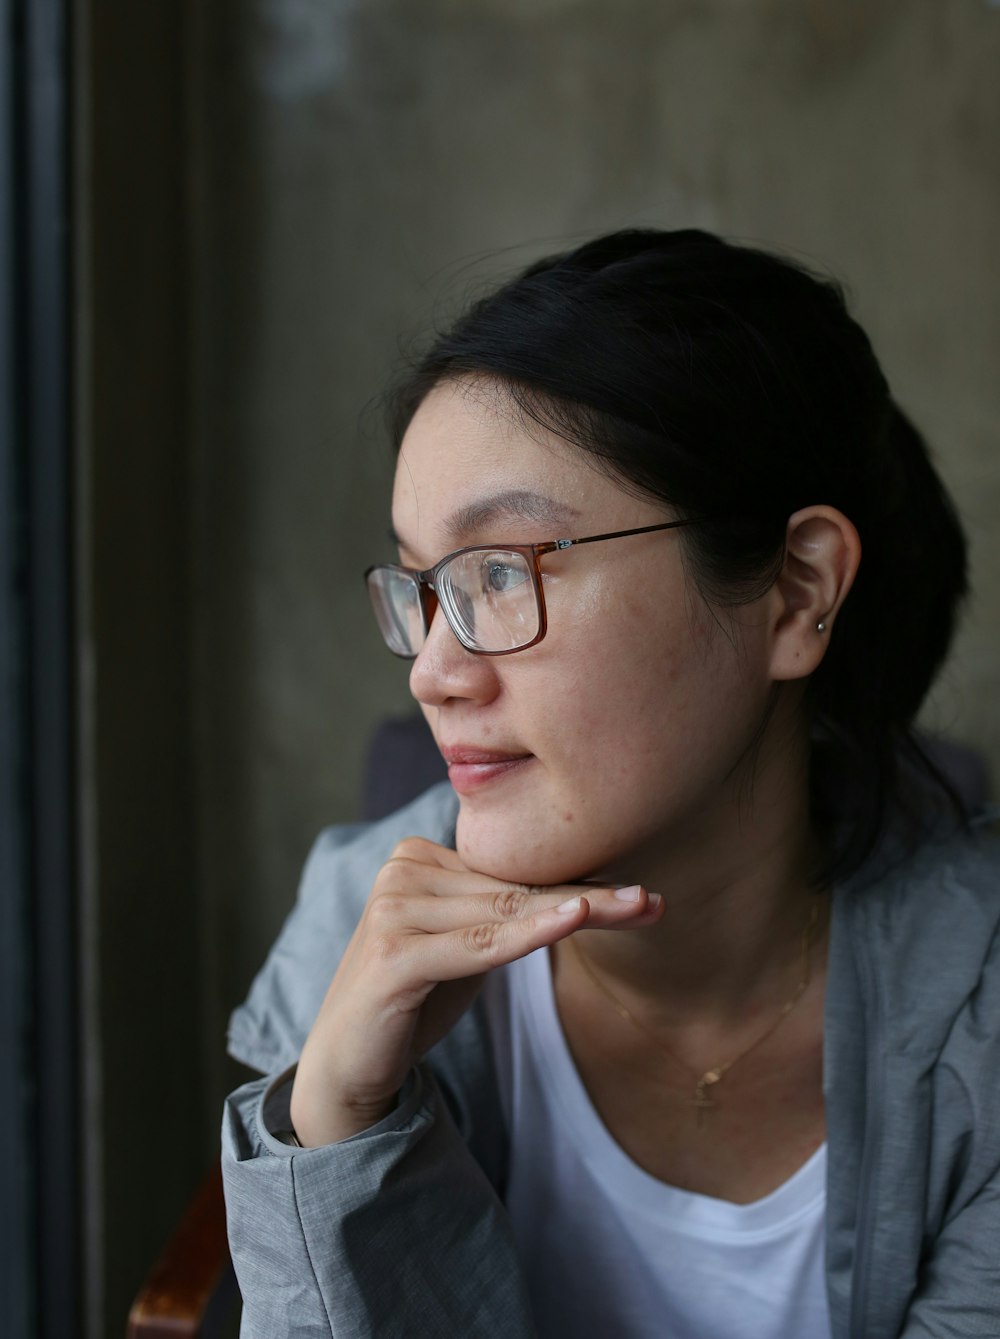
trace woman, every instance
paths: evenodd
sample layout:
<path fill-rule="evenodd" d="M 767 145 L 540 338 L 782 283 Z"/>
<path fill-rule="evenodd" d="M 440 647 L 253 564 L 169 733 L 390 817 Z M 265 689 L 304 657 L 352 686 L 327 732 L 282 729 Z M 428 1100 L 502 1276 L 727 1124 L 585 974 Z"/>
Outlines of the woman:
<path fill-rule="evenodd" d="M 433 348 L 398 395 L 400 450 L 392 506 L 401 562 L 368 572 L 375 613 L 391 651 L 413 659 L 410 684 L 449 766 L 450 781 L 382 824 L 325 833 L 311 856 L 298 906 L 232 1029 L 231 1050 L 268 1074 L 228 1102 L 223 1163 L 246 1335 L 676 1336 L 687 1339 L 988 1335 L 1000 1332 L 1000 1123 L 992 1119 L 1000 1068 L 996 853 L 959 815 L 911 737 L 912 721 L 947 650 L 965 583 L 965 541 L 920 439 L 893 403 L 869 344 L 835 288 L 786 261 L 697 232 L 621 232 L 534 266 L 473 308 Z"/>

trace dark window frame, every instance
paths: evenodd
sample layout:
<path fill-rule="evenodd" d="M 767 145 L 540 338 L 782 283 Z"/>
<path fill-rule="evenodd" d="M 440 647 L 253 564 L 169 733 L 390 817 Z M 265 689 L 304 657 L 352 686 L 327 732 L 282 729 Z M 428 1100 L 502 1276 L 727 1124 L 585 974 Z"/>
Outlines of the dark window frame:
<path fill-rule="evenodd" d="M 70 263 L 67 13 L 64 0 L 0 0 L 0 97 L 0 251 L 3 268 L 0 332 L 0 679 L 3 695 L 0 731 L 0 926 L 0 1091 L 14 1096 L 0 1103 L 0 1140 L 6 1151 L 0 1193 L 6 1211 L 0 1218 L 0 1294 L 9 1298 L 5 1334 L 74 1337 L 82 1331 L 80 1263 L 80 1137 L 82 1116 L 79 1079 L 73 607 L 72 590 L 69 303 Z"/>

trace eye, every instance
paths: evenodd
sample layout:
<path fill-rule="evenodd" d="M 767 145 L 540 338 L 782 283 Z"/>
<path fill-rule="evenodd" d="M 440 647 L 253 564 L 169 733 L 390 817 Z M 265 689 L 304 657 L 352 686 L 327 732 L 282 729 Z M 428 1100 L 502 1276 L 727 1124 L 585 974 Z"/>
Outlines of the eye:
<path fill-rule="evenodd" d="M 509 592 L 521 585 L 528 579 L 528 574 L 522 563 L 511 563 L 510 556 L 485 556 L 482 567 L 483 590 L 487 593 L 501 594 Z"/>

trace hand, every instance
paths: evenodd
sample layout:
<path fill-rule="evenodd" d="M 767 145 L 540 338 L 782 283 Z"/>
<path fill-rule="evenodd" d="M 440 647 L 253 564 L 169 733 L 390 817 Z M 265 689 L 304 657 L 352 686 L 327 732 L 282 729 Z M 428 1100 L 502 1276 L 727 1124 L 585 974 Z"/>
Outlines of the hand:
<path fill-rule="evenodd" d="M 653 924 L 662 914 L 662 901 L 639 888 L 628 901 L 616 896 L 614 888 L 588 884 L 535 888 L 510 883 L 467 869 L 455 851 L 419 837 L 402 840 L 378 875 L 366 908 L 337 970 L 300 1058 L 291 1096 L 291 1117 L 299 1141 L 305 1148 L 338 1141 L 371 1126 L 391 1110 L 410 1067 L 446 1035 L 475 999 L 487 972 L 570 935 L 581 928 L 633 928 Z"/>

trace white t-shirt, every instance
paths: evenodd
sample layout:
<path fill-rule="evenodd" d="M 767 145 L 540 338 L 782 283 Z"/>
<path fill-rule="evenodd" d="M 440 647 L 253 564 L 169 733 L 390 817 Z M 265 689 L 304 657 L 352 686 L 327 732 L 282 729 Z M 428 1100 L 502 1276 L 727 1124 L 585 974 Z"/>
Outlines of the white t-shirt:
<path fill-rule="evenodd" d="M 548 950 L 540 950 L 488 976 L 484 999 L 496 1050 L 501 1096 L 511 1137 L 511 1156 L 506 1200 L 541 1339 L 830 1339 L 824 1267 L 826 1146 L 822 1146 L 786 1183 L 762 1199 L 743 1206 L 670 1187 L 644 1171 L 616 1143 L 597 1114 L 571 1058 L 556 1008 Z"/>

